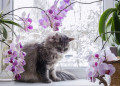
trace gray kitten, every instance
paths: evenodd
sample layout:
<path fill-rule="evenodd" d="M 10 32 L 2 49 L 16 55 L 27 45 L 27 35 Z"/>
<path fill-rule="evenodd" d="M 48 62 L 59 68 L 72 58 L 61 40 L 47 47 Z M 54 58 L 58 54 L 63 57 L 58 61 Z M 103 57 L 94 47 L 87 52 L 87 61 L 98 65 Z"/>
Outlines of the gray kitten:
<path fill-rule="evenodd" d="M 37 43 L 33 44 L 25 45 L 23 51 L 27 53 L 26 58 L 25 56 L 26 65 L 24 67 L 25 71 L 21 74 L 21 79 L 18 81 L 27 82 L 41 82 L 49 83 L 52 81 L 71 80 L 75 79 L 75 77 L 70 74 L 60 71 L 56 71 L 55 68 L 55 64 L 63 58 L 62 54 L 66 52 L 68 50 L 69 46 L 69 42 L 73 40 L 74 40 L 74 38 L 70 38 L 65 35 L 59 34 L 61 33 L 57 33 L 54 35 L 50 35 L 45 41 L 40 44 Z"/>

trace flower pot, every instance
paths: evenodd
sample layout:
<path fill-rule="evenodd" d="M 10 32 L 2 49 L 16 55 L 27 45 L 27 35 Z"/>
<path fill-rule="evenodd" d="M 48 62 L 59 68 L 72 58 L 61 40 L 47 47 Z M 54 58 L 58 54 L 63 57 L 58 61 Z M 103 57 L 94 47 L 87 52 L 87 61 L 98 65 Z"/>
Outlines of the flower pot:
<path fill-rule="evenodd" d="M 111 81 L 110 86 L 120 86 L 120 63 L 112 63 L 116 70 L 115 72 L 111 77 Z"/>
<path fill-rule="evenodd" d="M 111 52 L 115 54 L 115 56 L 119 55 L 117 53 L 117 47 L 110 47 Z"/>
<path fill-rule="evenodd" d="M 112 63 L 112 64 L 115 68 L 116 69 L 115 73 L 111 76 L 111 81 L 110 86 L 120 86 L 120 62 L 115 62 L 117 63 Z M 111 52 L 115 54 L 117 56 L 118 55 L 117 52 L 117 47 L 110 47 Z M 120 60 L 120 57 L 118 57 L 119 58 Z"/>

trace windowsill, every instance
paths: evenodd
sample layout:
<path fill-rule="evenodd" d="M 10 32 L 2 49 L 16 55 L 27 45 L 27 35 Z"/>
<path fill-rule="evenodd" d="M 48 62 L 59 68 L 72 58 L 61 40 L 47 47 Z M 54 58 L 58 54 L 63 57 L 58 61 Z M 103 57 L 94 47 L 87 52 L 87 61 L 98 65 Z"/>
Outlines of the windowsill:
<path fill-rule="evenodd" d="M 55 82 L 49 83 L 51 84 L 37 83 L 26 83 L 16 82 L 10 81 L 12 82 L 0 82 L 0 86 L 9 86 L 7 85 L 12 86 L 102 86 L 104 85 L 99 85 L 97 80 L 95 83 L 89 82 L 88 80 L 82 79 L 78 79 L 80 80 L 67 81 Z"/>

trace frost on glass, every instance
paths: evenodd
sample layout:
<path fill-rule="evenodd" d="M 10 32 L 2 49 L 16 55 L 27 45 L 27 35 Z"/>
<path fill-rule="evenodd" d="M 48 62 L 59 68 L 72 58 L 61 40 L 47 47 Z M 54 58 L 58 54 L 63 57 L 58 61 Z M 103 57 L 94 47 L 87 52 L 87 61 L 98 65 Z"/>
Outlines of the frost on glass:
<path fill-rule="evenodd" d="M 98 2 L 91 4 L 80 4 L 78 3 L 74 4 L 74 10 L 70 11 L 67 15 L 67 17 L 63 20 L 63 24 L 59 31 L 60 32 L 67 35 L 71 37 L 73 37 L 76 39 L 72 42 L 71 43 L 70 50 L 64 55 L 64 59 L 59 63 L 59 66 L 64 67 L 76 67 L 87 66 L 87 61 L 86 59 L 87 57 L 90 53 L 95 51 L 101 48 L 101 40 L 99 40 L 96 42 L 94 42 L 95 39 L 98 35 L 98 24 L 100 16 L 103 10 L 103 2 L 101 1 L 102 2 Z M 36 41 L 42 42 L 45 38 L 46 36 L 52 32 L 53 32 L 51 28 L 47 28 L 45 29 L 40 26 L 39 25 L 38 21 L 41 17 L 41 11 L 37 9 L 25 9 L 17 11 L 16 10 L 15 14 L 21 16 L 22 12 L 26 11 L 26 13 L 30 13 L 31 18 L 33 19 L 33 23 L 34 29 L 28 33 L 27 34 L 23 33 L 20 33 L 19 29 L 15 28 L 15 31 L 22 36 L 21 40 L 25 45 L 25 43 L 33 41 L 33 40 Z M 15 9 L 20 7 L 29 6 L 36 6 L 41 8 L 45 10 L 46 9 L 50 7 L 53 4 L 54 0 L 19 0 L 15 0 L 14 5 Z M 94 0 L 79 0 L 79 1 L 88 3 L 91 2 L 96 1 Z M 28 3 L 26 2 L 30 3 L 24 5 L 24 3 Z M 21 4 L 18 5 L 19 1 Z"/>

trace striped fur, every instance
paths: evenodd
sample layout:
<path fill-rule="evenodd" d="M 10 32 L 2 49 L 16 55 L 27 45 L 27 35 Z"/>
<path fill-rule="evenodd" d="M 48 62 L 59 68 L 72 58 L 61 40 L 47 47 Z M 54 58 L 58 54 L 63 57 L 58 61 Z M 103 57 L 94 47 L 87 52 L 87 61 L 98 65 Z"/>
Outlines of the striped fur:
<path fill-rule="evenodd" d="M 73 38 L 70 38 L 65 35 L 60 34 L 56 33 L 58 34 L 48 36 L 46 40 L 40 44 L 38 43 L 32 44 L 28 44 L 24 46 L 23 51 L 27 53 L 26 58 L 25 56 L 26 65 L 24 67 L 25 71 L 21 74 L 21 79 L 19 81 L 23 82 L 27 82 L 31 83 L 38 82 L 50 83 L 52 81 L 74 80 L 75 78 L 74 76 L 68 73 L 57 71 L 56 73 L 55 64 L 59 61 L 64 57 L 62 55 L 66 52 L 68 51 L 69 46 L 69 42 L 73 40 Z"/>

